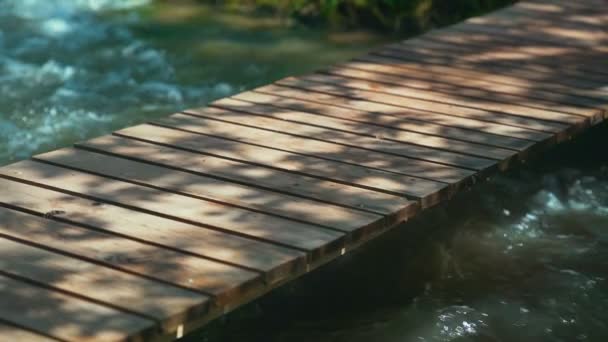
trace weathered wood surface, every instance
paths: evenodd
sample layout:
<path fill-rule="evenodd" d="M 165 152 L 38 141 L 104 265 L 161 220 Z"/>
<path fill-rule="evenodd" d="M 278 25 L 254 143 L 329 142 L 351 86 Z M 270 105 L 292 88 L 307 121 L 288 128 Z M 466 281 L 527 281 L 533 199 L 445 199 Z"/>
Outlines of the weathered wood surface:
<path fill-rule="evenodd" d="M 0 169 L 0 337 L 13 341 L 87 341 L 174 338 L 342 254 L 492 174 L 534 156 L 538 152 L 606 119 L 608 107 L 608 4 L 605 0 L 559 1 L 531 0 L 396 44 L 307 76 L 292 77 L 150 123 L 132 127 Z"/>

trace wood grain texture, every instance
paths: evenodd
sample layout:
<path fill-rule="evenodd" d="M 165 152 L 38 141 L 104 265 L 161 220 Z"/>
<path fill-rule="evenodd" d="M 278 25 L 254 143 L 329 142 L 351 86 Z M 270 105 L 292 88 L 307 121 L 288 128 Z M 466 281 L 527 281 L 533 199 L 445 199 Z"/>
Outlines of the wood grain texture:
<path fill-rule="evenodd" d="M 380 126 L 327 117 L 308 112 L 281 109 L 271 105 L 256 104 L 233 98 L 229 98 L 212 103 L 212 106 L 220 107 L 235 112 L 221 117 L 222 120 L 240 119 L 239 113 L 245 113 L 259 115 L 293 123 L 327 129 L 323 131 L 304 131 L 298 134 L 313 135 L 318 138 L 375 149 L 383 149 L 383 146 L 375 147 L 379 140 L 386 140 L 403 143 L 404 145 L 394 144 L 402 154 L 414 145 L 450 152 L 497 160 L 507 159 L 514 155 L 514 151 L 500 148 L 493 148 L 489 146 L 463 142 L 459 140 L 442 138 L 429 135 L 397 130 L 392 131 Z M 360 141 L 351 135 L 343 135 L 337 133 L 350 133 L 376 139 Z M 195 110 L 186 112 L 197 114 Z M 419 154 L 424 154 L 426 150 L 421 150 Z M 416 157 L 415 152 L 410 155 Z"/>
<path fill-rule="evenodd" d="M 412 144 L 408 144 L 405 148 L 401 145 L 386 141 L 377 137 L 368 137 L 323 127 L 290 122 L 286 120 L 275 120 L 271 118 L 261 117 L 238 111 L 209 108 L 198 110 L 190 110 L 185 113 L 210 120 L 214 120 L 224 123 L 239 125 L 279 133 L 287 132 L 288 135 L 311 140 L 333 143 L 355 149 L 367 150 L 371 152 L 378 152 L 406 158 L 413 164 L 429 169 L 438 168 L 436 164 L 475 169 L 482 169 L 493 166 L 496 162 L 486 158 L 473 156 L 449 151 L 439 148 L 433 148 Z M 425 177 L 425 175 L 413 174 L 411 176 Z M 370 160 L 374 156 L 370 154 Z"/>
<path fill-rule="evenodd" d="M 165 126 L 200 134 L 210 135 L 216 137 L 253 145 L 261 146 L 303 155 L 323 158 L 354 165 L 361 165 L 366 167 L 424 179 L 443 182 L 458 182 L 475 173 L 474 171 L 435 163 L 427 162 L 409 158 L 371 152 L 356 148 L 313 139 L 308 139 L 252 127 L 187 115 L 175 114 L 167 118 L 159 120 L 158 123 Z M 494 162 L 487 160 L 482 160 L 475 166 L 480 169 L 491 166 Z M 207 113 L 211 115 L 225 112 L 218 109 L 207 108 Z"/>
<path fill-rule="evenodd" d="M 26 282 L 10 278 L 0 273 L 0 297 L 2 301 L 0 308 L 0 319 L 55 338 L 66 341 L 118 341 L 141 338 L 153 335 L 154 331 L 154 321 L 78 298 L 67 294 L 33 285 Z M 17 334 L 13 332 L 7 332 L 7 336 Z"/>
<path fill-rule="evenodd" d="M 208 136 L 202 137 L 194 133 L 150 125 L 140 125 L 118 131 L 116 135 L 139 139 L 145 141 L 156 143 L 200 153 L 263 166 L 270 167 L 352 185 L 383 192 L 406 196 L 411 196 L 424 199 L 434 198 L 436 194 L 447 188 L 447 184 L 411 177 L 404 176 L 380 170 L 367 168 L 351 164 L 346 164 L 323 158 L 299 154 L 294 154 L 287 151 L 240 143 L 235 141 Z"/>
<path fill-rule="evenodd" d="M 12 323 L 7 322 L 0 319 L 0 336 L 8 341 L 15 341 L 38 342 L 57 342 L 62 340 L 54 338 L 43 333 L 37 332 L 32 331 L 28 329 L 21 325 L 16 325 Z"/>
<path fill-rule="evenodd" d="M 381 50 L 373 52 L 373 54 L 408 61 L 413 61 L 418 64 L 452 66 L 469 70 L 480 71 L 489 74 L 497 74 L 506 79 L 520 79 L 537 88 L 549 90 L 572 95 L 577 95 L 597 99 L 606 99 L 606 92 L 601 88 L 602 82 L 592 80 L 593 76 L 588 78 L 578 73 L 568 72 L 559 73 L 560 77 L 555 77 L 554 68 L 541 65 L 532 66 L 518 62 L 514 62 L 507 60 L 495 60 L 491 61 L 480 59 L 476 60 L 476 50 L 464 51 L 456 45 L 427 40 L 422 40 L 418 42 L 409 42 L 387 46 Z M 466 60 L 468 54 L 473 56 Z"/>
<path fill-rule="evenodd" d="M 545 115 L 533 116 L 519 115 L 473 107 L 474 103 L 468 106 L 442 102 L 439 96 L 435 101 L 426 99 L 406 98 L 396 95 L 352 88 L 343 85 L 319 82 L 321 78 L 312 75 L 301 78 L 289 78 L 281 80 L 277 82 L 279 84 L 311 91 L 324 92 L 331 94 L 340 94 L 360 100 L 397 106 L 410 107 L 435 112 L 440 112 L 453 114 L 458 116 L 473 117 L 485 117 L 489 120 L 495 122 L 512 124 L 515 123 L 522 124 L 535 129 L 546 132 L 553 133 L 561 131 L 567 128 L 571 124 L 575 124 L 583 121 L 583 118 L 569 115 Z"/>
<path fill-rule="evenodd" d="M 257 238 L 269 242 L 298 248 L 314 255 L 324 254 L 325 250 L 339 252 L 344 234 L 339 232 L 307 224 L 296 222 L 241 209 L 161 191 L 145 187 L 32 161 L 23 161 L 0 169 L 0 174 L 16 179 L 29 180 L 41 185 L 81 195 L 103 202 L 122 205 L 171 218 L 249 237 Z"/>
<path fill-rule="evenodd" d="M 345 208 L 302 198 L 242 185 L 213 178 L 179 171 L 172 169 L 78 149 L 63 149 L 36 156 L 35 159 L 120 180 L 154 188 L 163 191 L 175 192 L 180 194 L 241 208 L 255 210 L 261 213 L 301 221 L 327 227 L 346 232 L 377 223 L 381 224 L 381 215 L 364 212 L 354 209 Z"/>
<path fill-rule="evenodd" d="M 359 70 L 348 68 L 329 68 L 325 73 L 354 80 L 344 80 L 340 78 L 331 78 L 328 82 L 335 82 L 360 89 L 368 89 L 418 98 L 442 101 L 458 104 L 464 104 L 490 110 L 500 111 L 531 115 L 538 113 L 544 116 L 548 113 L 567 114 L 582 116 L 588 116 L 594 109 L 595 103 L 580 101 L 573 105 L 560 105 L 559 101 L 564 101 L 554 95 L 555 102 L 546 102 L 545 97 L 551 98 L 551 94 L 544 93 L 537 97 L 541 99 L 532 99 L 528 96 L 518 96 L 508 92 L 508 87 L 495 87 L 503 92 L 494 92 L 488 91 L 494 87 L 493 83 L 481 82 L 480 87 L 472 87 L 471 81 L 461 78 L 453 82 L 442 83 L 444 76 L 410 69 L 393 69 L 389 67 L 382 68 L 373 63 L 374 71 Z M 389 73 L 379 73 L 378 68 Z"/>
<path fill-rule="evenodd" d="M 93 262 L 105 264 L 113 268 L 136 274 L 180 287 L 187 288 L 206 295 L 200 297 L 201 308 L 199 312 L 205 309 L 207 298 L 212 297 L 221 305 L 237 293 L 242 293 L 253 290 L 262 285 L 260 281 L 260 273 L 189 255 L 141 243 L 113 235 L 50 220 L 0 207 L 0 235 L 27 242 L 33 239 L 37 245 L 67 254 L 73 255 Z M 45 269 L 42 264 L 37 267 L 33 263 L 38 259 L 33 258 L 26 263 L 32 262 L 33 272 L 41 272 Z M 10 248 L 3 249 L 3 257 L 8 261 Z M 119 277 L 120 273 L 113 272 L 108 279 Z M 27 260 L 29 254 L 24 254 L 20 259 Z M 66 269 L 65 275 L 69 275 L 71 271 Z M 65 274 L 58 271 L 58 276 Z M 156 290 L 150 285 L 151 290 Z M 104 271 L 100 269 L 100 275 Z M 163 292 L 161 287 L 159 293 Z"/>
<path fill-rule="evenodd" d="M 303 80 L 322 83 L 336 85 L 347 88 L 361 90 L 383 96 L 383 98 L 385 94 L 405 97 L 408 102 L 410 98 L 431 101 L 465 107 L 485 110 L 497 113 L 497 115 L 504 114 L 526 117 L 554 122 L 574 124 L 582 121 L 589 112 L 583 111 L 576 111 L 579 113 L 564 112 L 522 105 L 515 101 L 512 103 L 502 103 L 494 102 L 488 99 L 483 99 L 468 97 L 463 98 L 449 94 L 445 94 L 396 85 L 386 85 L 373 79 L 355 79 L 338 75 L 313 74 L 299 78 Z M 391 97 L 387 99 L 398 99 Z M 357 90 L 356 94 L 360 94 Z"/>
<path fill-rule="evenodd" d="M 426 101 L 404 101 L 399 105 L 395 105 L 353 95 L 347 97 L 341 96 L 339 86 L 326 86 L 320 90 L 314 82 L 299 82 L 292 80 L 287 80 L 288 85 L 298 83 L 298 87 L 294 87 L 278 84 L 260 88 L 256 91 L 292 98 L 305 99 L 309 101 L 363 111 L 383 113 L 406 117 L 411 116 L 426 120 L 451 120 L 455 126 L 465 124 L 471 127 L 486 125 L 497 133 L 536 141 L 550 138 L 556 133 L 565 129 L 568 125 L 555 123 L 546 125 L 542 122 L 526 118 L 511 116 L 499 116 L 487 111 L 467 108 L 457 108 L 452 111 L 452 106 L 444 104 L 438 104 Z"/>
<path fill-rule="evenodd" d="M 559 1 L 527 0 L 493 13 L 387 46 L 347 62 L 308 75 L 292 77 L 211 103 L 207 108 L 189 109 L 151 123 L 138 125 L 64 149 L 43 154 L 0 169 L 0 339 L 35 341 L 85 341 L 169 339 L 195 328 L 359 246 L 427 208 L 446 202 L 455 194 L 500 171 L 512 167 L 608 118 L 608 9 L 605 0 Z"/>
<path fill-rule="evenodd" d="M 49 287 L 63 291 L 128 312 L 163 323 L 164 328 L 170 331 L 186 319 L 189 314 L 200 315 L 207 313 L 208 296 L 137 276 L 70 256 L 46 250 L 4 238 L 0 238 L 1 257 L 0 266 L 3 273 L 31 280 Z M 20 230 L 18 218 L 14 217 L 7 222 L 3 221 L 0 229 L 1 233 Z M 105 246 L 96 246 L 99 250 L 102 254 Z M 30 215 L 26 224 L 31 224 L 32 217 Z M 43 227 L 44 222 L 39 222 L 39 227 Z M 69 241 L 69 234 L 63 239 Z M 66 229 L 65 234 L 73 233 Z M 8 214 L 2 213 L 4 219 Z"/>
<path fill-rule="evenodd" d="M 405 198 L 345 185 L 316 178 L 234 161 L 207 155 L 204 155 L 118 136 L 105 136 L 77 144 L 78 147 L 102 153 L 106 153 L 143 162 L 156 164 L 198 174 L 207 175 L 228 181 L 293 195 L 342 206 L 385 215 L 394 214 L 398 215 L 405 214 L 404 209 L 408 207 L 408 202 Z"/>
<path fill-rule="evenodd" d="M 399 84 L 425 89 L 431 89 L 443 93 L 454 93 L 472 97 L 480 97 L 502 102 L 520 99 L 515 103 L 553 108 L 557 110 L 566 112 L 573 111 L 578 113 L 587 111 L 603 105 L 604 101 L 584 96 L 571 95 L 568 91 L 558 92 L 537 87 L 532 83 L 521 79 L 501 75 L 494 73 L 485 73 L 481 71 L 462 68 L 456 66 L 430 65 L 413 61 L 406 61 L 370 54 L 327 70 L 327 72 L 351 76 L 356 78 L 360 75 L 359 71 L 379 73 L 388 77 L 377 78 L 389 83 L 397 82 Z"/>
<path fill-rule="evenodd" d="M 404 110 L 391 112 L 367 111 L 333 105 L 322 102 L 317 102 L 302 100 L 296 97 L 284 97 L 274 95 L 276 88 L 279 92 L 286 88 L 269 86 L 263 88 L 259 88 L 255 91 L 238 94 L 234 98 L 255 103 L 270 104 L 276 107 L 313 113 L 326 116 L 338 118 L 359 123 L 368 124 L 391 129 L 409 132 L 423 133 L 428 136 L 448 137 L 457 140 L 479 143 L 485 145 L 502 147 L 508 149 L 521 151 L 533 145 L 534 141 L 545 140 L 551 136 L 545 133 L 532 131 L 514 127 L 426 112 L 419 112 Z M 297 97 L 300 92 L 292 92 Z M 330 99 L 331 95 L 326 95 Z"/>
<path fill-rule="evenodd" d="M 191 255 L 199 256 L 203 258 L 258 271 L 266 277 L 266 281 L 271 283 L 281 279 L 290 273 L 304 270 L 305 263 L 304 253 L 275 245 L 220 232 L 141 212 L 40 187 L 0 178 L 0 189 L 14 195 L 0 198 L 0 204 L 28 211 L 41 216 L 60 220 L 76 225 L 106 232 L 129 239 L 120 243 L 127 243 L 131 240 L 179 252 L 190 254 L 186 256 L 174 253 L 171 258 L 163 259 L 161 265 L 166 265 L 166 269 L 180 269 L 179 264 L 191 260 Z M 146 260 L 146 264 L 136 264 L 137 267 L 148 267 L 147 262 L 159 259 L 152 255 L 141 260 Z M 157 254 L 163 250 L 148 249 Z M 196 261 L 199 265 L 204 264 L 204 260 Z M 144 245 L 134 249 L 141 249 L 147 249 Z M 213 271 L 215 263 L 209 263 Z M 172 254 L 164 251 L 166 257 Z M 174 260 L 174 265 L 166 263 Z M 131 249 L 138 244 L 131 244 Z M 230 271 L 227 267 L 222 271 Z M 201 268 L 195 272 L 202 272 Z M 224 274 L 229 277 L 230 272 Z"/>

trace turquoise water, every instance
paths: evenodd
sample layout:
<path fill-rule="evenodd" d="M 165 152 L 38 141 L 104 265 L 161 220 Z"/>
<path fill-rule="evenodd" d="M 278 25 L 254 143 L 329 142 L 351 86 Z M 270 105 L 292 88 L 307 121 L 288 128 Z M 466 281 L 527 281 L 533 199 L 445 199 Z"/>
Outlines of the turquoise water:
<path fill-rule="evenodd" d="M 225 12 L 186 1 L 110 0 L 0 0 L 0 165 L 23 159 L 40 152 L 50 150 L 183 109 L 200 106 L 212 100 L 263 84 L 285 76 L 304 72 L 351 57 L 384 42 L 383 38 L 363 33 L 330 33 L 298 27 L 277 19 Z"/>
<path fill-rule="evenodd" d="M 469 193 L 456 197 L 446 206 L 435 209 L 359 249 L 192 334 L 186 341 L 236 341 L 407 342 L 411 341 L 446 342 L 499 342 L 512 341 L 533 342 L 608 341 L 608 156 L 601 147 L 608 145 L 608 124 L 569 146 L 560 147 L 533 165 L 497 178 Z"/>
<path fill-rule="evenodd" d="M 384 341 L 608 341 L 608 156 L 601 147 L 608 145 L 608 128 L 603 127 L 572 146 L 560 148 L 536 164 L 498 178 L 397 229 L 354 252 L 234 312 L 187 337 L 186 341 Z M 384 38 L 362 33 L 331 33 L 298 27 L 280 20 L 218 11 L 186 1 L 154 2 L 139 0 L 0 0 L 0 165 L 182 109 L 202 105 L 209 101 L 288 75 L 301 73 L 350 57 L 384 42 Z"/>

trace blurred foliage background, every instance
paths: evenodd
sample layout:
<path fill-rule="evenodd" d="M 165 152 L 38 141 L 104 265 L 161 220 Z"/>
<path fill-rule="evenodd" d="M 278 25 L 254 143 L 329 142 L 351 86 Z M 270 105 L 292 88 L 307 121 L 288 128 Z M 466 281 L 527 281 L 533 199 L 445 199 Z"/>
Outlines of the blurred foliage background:
<path fill-rule="evenodd" d="M 465 18 L 493 10 L 514 2 L 514 0 L 199 0 L 204 2 L 235 9 L 241 9 L 245 8 L 256 11 L 271 12 L 285 19 L 292 18 L 310 25 L 326 25 L 336 28 L 344 29 L 355 28 L 365 28 L 396 33 L 412 33 L 435 27 L 447 25 L 461 20 Z"/>

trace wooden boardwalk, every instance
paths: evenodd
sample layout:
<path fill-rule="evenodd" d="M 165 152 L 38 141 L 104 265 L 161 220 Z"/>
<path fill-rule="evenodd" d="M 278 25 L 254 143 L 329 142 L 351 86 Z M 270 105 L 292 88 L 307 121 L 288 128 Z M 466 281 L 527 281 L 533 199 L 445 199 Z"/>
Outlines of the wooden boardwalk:
<path fill-rule="evenodd" d="M 6 341 L 165 339 L 177 337 L 234 308 L 342 254 L 433 205 L 505 168 L 513 166 L 607 118 L 608 105 L 608 0 L 551 1 L 533 0 L 444 29 L 440 29 L 307 76 L 293 77 L 212 103 L 206 108 L 188 110 L 148 124 L 143 124 L 0 168 L 0 339 Z"/>

